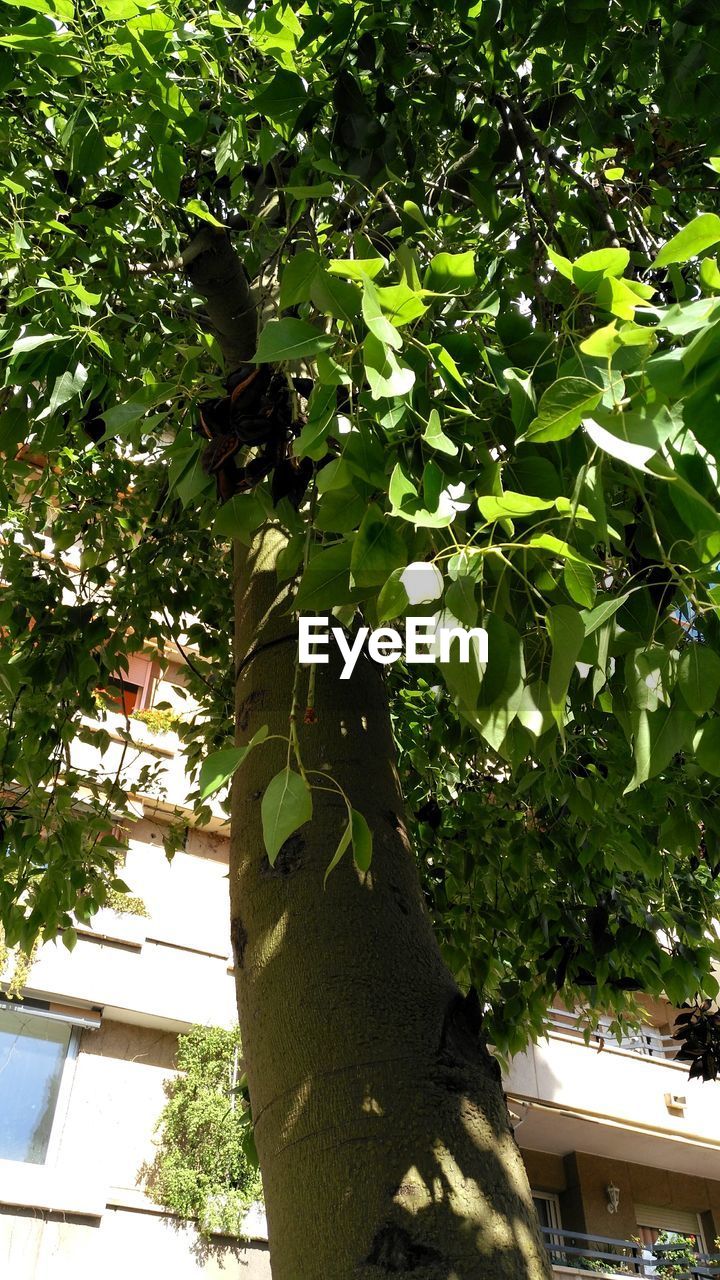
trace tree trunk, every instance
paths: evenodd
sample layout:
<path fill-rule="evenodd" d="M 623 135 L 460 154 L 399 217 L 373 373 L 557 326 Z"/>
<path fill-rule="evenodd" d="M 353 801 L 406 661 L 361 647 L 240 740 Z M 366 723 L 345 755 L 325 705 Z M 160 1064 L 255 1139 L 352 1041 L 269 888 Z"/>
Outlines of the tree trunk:
<path fill-rule="evenodd" d="M 510 1128 L 498 1068 L 481 1041 L 478 1008 L 462 997 L 439 956 L 407 838 L 382 674 L 368 658 L 361 658 L 350 681 L 340 681 L 333 666 L 317 666 L 316 724 L 298 727 L 305 767 L 333 773 L 375 834 L 370 873 L 359 874 L 349 850 L 323 887 L 323 876 L 346 823 L 344 803 L 330 791 L 314 791 L 315 818 L 287 841 L 271 868 L 263 847 L 259 801 L 269 780 L 287 761 L 283 742 L 256 747 L 235 776 L 232 806 L 231 898 L 238 1001 L 258 1149 L 265 1187 L 274 1280 L 376 1280 L 384 1275 L 409 1273 L 416 1280 L 545 1280 L 550 1274 L 523 1165 Z M 279 537 L 271 530 L 236 557 L 237 743 L 244 744 L 263 723 L 274 733 L 287 733 L 295 662 L 294 625 L 271 568 Z"/>

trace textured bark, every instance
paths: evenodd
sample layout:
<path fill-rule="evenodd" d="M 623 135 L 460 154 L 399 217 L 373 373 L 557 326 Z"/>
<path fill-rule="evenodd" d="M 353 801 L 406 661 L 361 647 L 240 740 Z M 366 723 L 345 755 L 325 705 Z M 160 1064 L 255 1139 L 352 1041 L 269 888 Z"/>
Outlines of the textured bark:
<path fill-rule="evenodd" d="M 238 999 L 258 1147 L 266 1192 L 274 1280 L 376 1280 L 387 1275 L 409 1274 L 416 1280 L 545 1280 L 551 1273 L 540 1238 L 524 1168 L 509 1125 L 498 1069 L 478 1034 L 478 1011 L 463 1000 L 442 961 L 426 914 L 405 827 L 383 681 L 377 666 L 362 658 L 351 680 L 342 683 L 331 666 L 317 667 L 316 725 L 299 728 L 305 768 L 331 770 L 375 833 L 371 872 L 359 875 L 349 852 L 323 888 L 323 875 L 345 824 L 343 801 L 329 792 L 315 792 L 315 818 L 287 841 L 272 869 L 264 853 L 259 803 L 269 779 L 286 764 L 285 745 L 275 742 L 255 749 L 235 777 L 232 814 L 231 895 Z M 236 592 L 237 740 L 242 745 L 264 723 L 274 732 L 287 733 L 295 653 L 292 621 L 277 593 L 272 565 L 278 537 L 270 531 L 238 559 Z"/>
<path fill-rule="evenodd" d="M 205 225 L 183 252 L 182 260 L 185 273 L 196 289 L 204 298 L 209 326 L 219 341 L 230 373 L 254 355 L 256 344 L 256 309 L 249 282 L 242 263 L 225 231 Z"/>

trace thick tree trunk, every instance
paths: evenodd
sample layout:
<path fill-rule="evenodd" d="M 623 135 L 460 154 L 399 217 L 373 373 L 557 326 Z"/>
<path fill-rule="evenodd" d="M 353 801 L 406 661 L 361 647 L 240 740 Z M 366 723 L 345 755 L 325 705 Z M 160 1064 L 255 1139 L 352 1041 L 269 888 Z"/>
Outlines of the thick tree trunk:
<path fill-rule="evenodd" d="M 497 1067 L 482 1043 L 472 1002 L 463 1000 L 441 959 L 422 900 L 417 871 L 407 840 L 382 675 L 368 659 L 361 659 L 350 681 L 341 682 L 332 666 L 317 667 L 316 724 L 299 728 L 305 766 L 332 772 L 374 831 L 374 858 L 368 875 L 358 873 L 349 851 L 323 888 L 323 876 L 346 822 L 344 805 L 335 793 L 316 791 L 314 820 L 287 841 L 271 869 L 263 847 L 259 804 L 266 784 L 286 763 L 284 743 L 258 746 L 237 773 L 233 791 L 231 889 L 238 1000 L 259 1154 L 266 1193 L 274 1280 L 370 1280 L 407 1272 L 416 1280 L 544 1280 L 551 1274 L 534 1213 L 525 1171 L 511 1131 Z M 239 549 L 236 591 L 237 740 L 241 745 L 264 723 L 274 732 L 287 733 L 295 658 L 294 623 L 277 591 L 272 564 L 278 537 L 271 530 L 249 552 Z"/>

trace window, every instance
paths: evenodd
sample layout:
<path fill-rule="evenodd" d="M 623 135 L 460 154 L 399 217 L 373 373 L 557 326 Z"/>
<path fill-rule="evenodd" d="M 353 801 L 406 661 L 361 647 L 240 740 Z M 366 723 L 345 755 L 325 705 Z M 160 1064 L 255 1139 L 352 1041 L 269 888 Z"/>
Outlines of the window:
<path fill-rule="evenodd" d="M 556 1194 L 533 1190 L 532 1194 L 533 1202 L 537 1211 L 541 1227 L 551 1229 L 559 1229 L 560 1223 L 559 1201 Z"/>
<path fill-rule="evenodd" d="M 134 655 L 128 659 L 128 671 L 112 675 L 103 691 L 110 706 L 128 716 L 134 711 L 148 707 L 151 703 L 154 683 L 153 665 L 150 660 Z"/>
<path fill-rule="evenodd" d="M 63 1082 L 69 1082 L 65 1069 L 67 1063 L 75 1058 L 76 1038 L 73 1026 L 66 1021 L 43 1016 L 29 1006 L 2 1002 L 0 1006 L 0 1159 L 42 1164 L 47 1161 L 55 1119 L 62 1110 Z"/>
<path fill-rule="evenodd" d="M 687 1269 L 692 1263 L 692 1254 L 705 1251 L 705 1246 L 699 1219 L 697 1214 L 665 1208 L 657 1209 L 648 1206 L 636 1205 L 635 1210 L 642 1247 L 646 1276 L 677 1274 L 677 1267 L 682 1263 Z"/>

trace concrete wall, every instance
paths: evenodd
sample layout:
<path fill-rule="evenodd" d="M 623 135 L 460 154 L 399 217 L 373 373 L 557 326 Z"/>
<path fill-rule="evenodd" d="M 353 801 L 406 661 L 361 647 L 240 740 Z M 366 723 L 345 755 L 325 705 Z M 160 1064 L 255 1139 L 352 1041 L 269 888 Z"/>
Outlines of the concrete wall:
<path fill-rule="evenodd" d="M 191 1227 L 166 1217 L 121 1209 L 107 1209 L 100 1221 L 31 1211 L 19 1212 L 0 1207 L 0 1260 L 4 1276 L 11 1280 L 162 1280 L 169 1276 L 174 1280 L 270 1280 L 269 1254 L 265 1245 L 251 1244 L 241 1246 L 225 1241 L 206 1246 Z"/>

